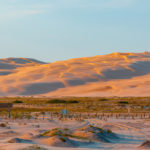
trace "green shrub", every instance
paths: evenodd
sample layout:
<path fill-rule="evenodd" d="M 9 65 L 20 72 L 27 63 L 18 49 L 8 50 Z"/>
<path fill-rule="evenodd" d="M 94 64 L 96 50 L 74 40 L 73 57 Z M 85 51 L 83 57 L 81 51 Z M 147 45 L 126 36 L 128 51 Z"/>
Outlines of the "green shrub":
<path fill-rule="evenodd" d="M 63 103 L 79 103 L 79 101 L 75 100 L 67 100 L 55 99 L 51 99 L 53 100 L 49 100 L 46 102 L 52 104 Z"/>
<path fill-rule="evenodd" d="M 67 103 L 65 102 L 67 101 L 58 99 L 54 99 L 52 100 L 48 100 L 47 103 L 55 104 L 60 103 Z"/>
<path fill-rule="evenodd" d="M 127 101 L 120 101 L 117 103 L 122 104 L 129 104 L 129 102 Z"/>
<path fill-rule="evenodd" d="M 29 147 L 22 149 L 25 150 L 48 150 L 48 149 L 41 147 L 37 145 L 32 145 L 34 146 L 29 146 Z"/>
<path fill-rule="evenodd" d="M 107 133 L 111 133 L 113 132 L 109 129 L 107 129 Z"/>
<path fill-rule="evenodd" d="M 65 139 L 61 137 L 62 138 L 58 138 L 63 142 L 66 142 L 66 139 Z"/>
<path fill-rule="evenodd" d="M 79 101 L 75 100 L 68 100 L 70 101 L 66 101 L 66 103 L 79 103 Z"/>
<path fill-rule="evenodd" d="M 109 100 L 105 98 L 101 98 L 101 99 L 98 100 L 100 101 L 107 101 Z"/>
<path fill-rule="evenodd" d="M 24 102 L 20 100 L 17 100 L 13 101 L 13 103 L 22 103 Z"/>
<path fill-rule="evenodd" d="M 8 126 L 4 123 L 1 123 L 0 126 L 1 127 L 5 127 Z"/>

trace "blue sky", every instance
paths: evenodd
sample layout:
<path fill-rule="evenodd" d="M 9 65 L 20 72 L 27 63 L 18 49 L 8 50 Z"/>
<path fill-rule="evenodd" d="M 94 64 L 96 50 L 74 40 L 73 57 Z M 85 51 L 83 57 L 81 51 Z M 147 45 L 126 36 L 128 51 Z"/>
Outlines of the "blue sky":
<path fill-rule="evenodd" d="M 0 58 L 9 57 L 27 57 L 39 59 L 45 61 L 50 61 L 63 60 L 71 58 L 106 54 L 118 51 L 119 52 L 133 52 L 150 51 L 150 0 L 0 0 Z"/>

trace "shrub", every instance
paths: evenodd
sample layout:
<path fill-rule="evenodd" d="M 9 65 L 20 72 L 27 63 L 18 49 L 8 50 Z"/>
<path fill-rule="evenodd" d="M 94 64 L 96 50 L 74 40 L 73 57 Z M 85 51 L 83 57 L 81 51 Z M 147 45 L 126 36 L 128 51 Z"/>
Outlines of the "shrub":
<path fill-rule="evenodd" d="M 67 101 L 58 99 L 54 99 L 52 100 L 48 100 L 47 103 L 55 104 L 56 103 L 67 103 L 65 102 Z"/>
<path fill-rule="evenodd" d="M 58 135 L 62 135 L 62 131 L 57 128 L 51 130 L 49 130 L 41 134 L 41 136 L 51 136 L 52 137 Z"/>
<path fill-rule="evenodd" d="M 48 149 L 41 147 L 37 145 L 32 145 L 34 146 L 30 146 L 22 150 L 48 150 Z"/>
<path fill-rule="evenodd" d="M 101 98 L 101 99 L 98 100 L 100 101 L 107 101 L 109 100 L 105 98 Z"/>
<path fill-rule="evenodd" d="M 22 103 L 24 102 L 20 100 L 17 100 L 13 101 L 13 103 Z"/>
<path fill-rule="evenodd" d="M 63 103 L 79 103 L 79 101 L 75 100 L 67 100 L 55 99 L 51 99 L 53 100 L 49 100 L 46 102 L 52 104 Z"/>
<path fill-rule="evenodd" d="M 5 127 L 8 126 L 4 123 L 1 123 L 0 126 L 1 127 Z"/>
<path fill-rule="evenodd" d="M 113 132 L 109 129 L 107 129 L 107 133 L 111 133 Z"/>
<path fill-rule="evenodd" d="M 129 104 L 129 102 L 127 101 L 120 101 L 117 103 L 122 104 Z"/>
<path fill-rule="evenodd" d="M 60 139 L 62 142 L 66 142 L 66 139 L 65 139 L 61 137 Z"/>

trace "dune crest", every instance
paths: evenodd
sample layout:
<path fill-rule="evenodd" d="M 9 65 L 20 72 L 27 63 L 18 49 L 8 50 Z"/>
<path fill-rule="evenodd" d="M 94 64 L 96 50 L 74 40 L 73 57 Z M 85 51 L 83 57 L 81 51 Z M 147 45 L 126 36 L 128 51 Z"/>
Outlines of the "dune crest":
<path fill-rule="evenodd" d="M 105 55 L 99 55 L 92 57 L 87 57 L 70 59 L 65 61 L 59 61 L 52 63 L 45 63 L 34 59 L 28 58 L 12 58 L 0 59 L 0 96 L 27 96 L 31 95 L 42 96 L 150 96 L 150 93 L 148 92 L 150 81 L 150 52 L 136 53 L 120 53 L 116 52 L 111 54 Z"/>

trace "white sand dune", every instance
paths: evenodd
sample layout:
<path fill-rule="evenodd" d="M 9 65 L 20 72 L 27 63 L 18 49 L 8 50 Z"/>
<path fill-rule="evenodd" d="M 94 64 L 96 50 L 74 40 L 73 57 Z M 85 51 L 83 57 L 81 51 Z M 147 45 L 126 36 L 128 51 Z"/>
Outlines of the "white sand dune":
<path fill-rule="evenodd" d="M 92 57 L 87 57 L 67 60 L 65 61 L 59 61 L 52 63 L 47 64 L 33 59 L 25 58 L 16 58 L 0 59 L 0 96 L 28 96 L 32 95 L 37 96 L 51 96 L 55 97 L 62 96 L 150 96 L 149 88 L 150 86 L 150 53 L 114 53 L 107 55 L 103 55 Z"/>

